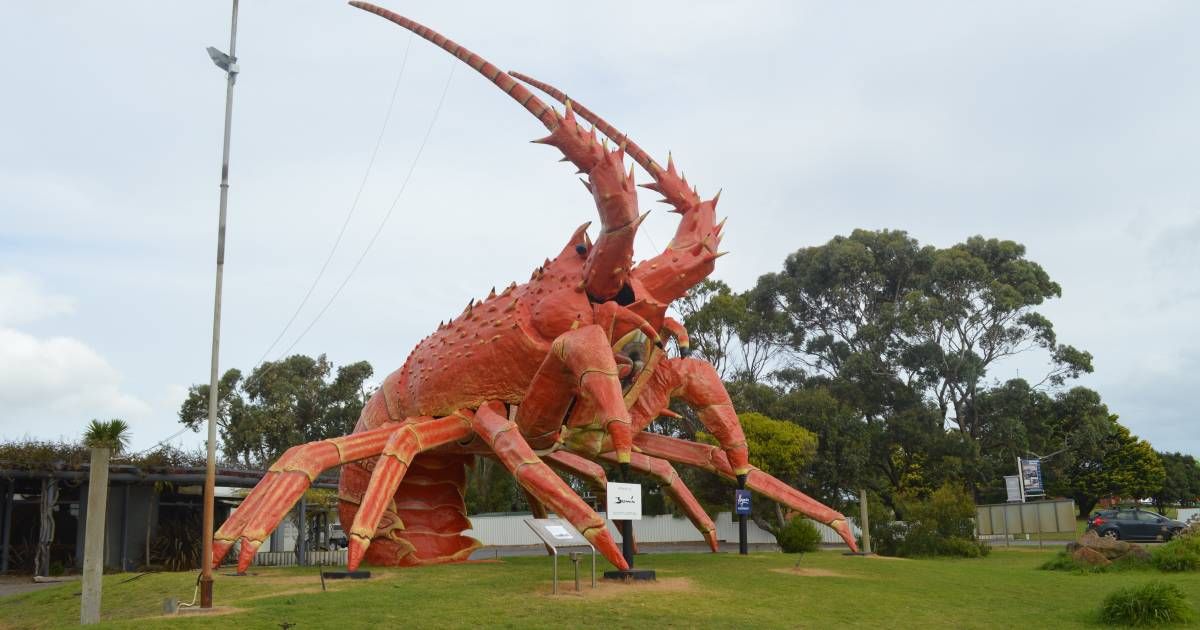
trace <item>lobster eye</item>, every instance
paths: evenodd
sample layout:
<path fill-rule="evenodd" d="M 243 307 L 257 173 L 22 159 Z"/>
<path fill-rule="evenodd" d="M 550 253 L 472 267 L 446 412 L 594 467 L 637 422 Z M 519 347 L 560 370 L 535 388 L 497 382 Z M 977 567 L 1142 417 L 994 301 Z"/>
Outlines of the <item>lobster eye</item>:
<path fill-rule="evenodd" d="M 579 244 L 575 246 L 575 251 L 581 256 L 585 256 L 587 253 L 587 248 L 584 244 Z"/>

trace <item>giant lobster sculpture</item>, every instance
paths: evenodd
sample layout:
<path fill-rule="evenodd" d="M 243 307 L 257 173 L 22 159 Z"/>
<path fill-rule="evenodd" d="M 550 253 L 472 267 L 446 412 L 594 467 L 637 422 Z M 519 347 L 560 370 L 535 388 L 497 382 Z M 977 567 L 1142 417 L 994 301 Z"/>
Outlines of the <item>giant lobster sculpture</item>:
<path fill-rule="evenodd" d="M 727 392 L 711 364 L 687 356 L 688 336 L 682 325 L 666 316 L 668 306 L 714 270 L 723 225 L 715 222 L 716 197 L 703 201 L 669 160 L 665 169 L 625 135 L 553 87 L 519 74 L 507 73 L 453 41 L 407 18 L 361 1 L 349 4 L 386 18 L 443 48 L 483 75 L 538 119 L 551 133 L 537 142 L 555 147 L 584 175 L 602 225 L 593 243 L 584 224 L 573 233 L 560 253 L 537 268 L 527 283 L 491 293 L 419 343 L 400 369 L 390 374 L 366 404 L 352 435 L 296 446 L 285 453 L 214 536 L 214 565 L 241 539 L 238 568 L 245 571 L 260 545 L 320 472 L 341 465 L 339 494 L 341 523 L 350 523 L 348 564 L 413 565 L 463 561 L 481 543 L 461 533 L 470 528 L 463 500 L 466 468 L 477 456 L 496 458 L 515 476 L 537 513 L 549 509 L 568 520 L 619 570 L 629 568 L 602 519 L 554 470 L 567 473 L 603 490 L 606 473 L 600 461 L 655 477 L 716 551 L 716 527 L 672 468 L 672 463 L 699 467 L 738 482 L 836 530 L 852 549 L 856 543 L 842 515 L 749 465 L 745 438 Z M 635 232 L 646 214 L 639 215 L 633 170 L 623 170 L 627 154 L 654 180 L 642 186 L 660 193 L 682 218 L 666 251 L 634 266 L 632 259 Z M 674 415 L 667 407 L 672 398 L 689 404 L 720 447 L 642 432 L 655 417 Z M 534 86 L 566 106 L 560 115 L 517 81 Z M 682 356 L 669 357 L 663 340 L 672 337 Z M 597 130 L 615 143 L 613 150 L 597 139 Z"/>

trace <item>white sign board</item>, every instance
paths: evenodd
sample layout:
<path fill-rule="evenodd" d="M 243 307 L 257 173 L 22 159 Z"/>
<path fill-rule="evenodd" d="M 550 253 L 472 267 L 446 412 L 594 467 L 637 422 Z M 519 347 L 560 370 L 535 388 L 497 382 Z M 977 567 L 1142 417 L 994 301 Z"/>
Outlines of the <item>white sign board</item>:
<path fill-rule="evenodd" d="M 553 547 L 568 547 L 591 546 L 589 542 L 574 529 L 567 521 L 555 518 L 546 519 L 526 519 L 526 523 L 544 543 Z"/>
<path fill-rule="evenodd" d="M 607 499 L 607 515 L 610 520 L 642 520 L 642 507 L 641 488 L 640 484 L 608 482 L 606 491 Z"/>
<path fill-rule="evenodd" d="M 1023 502 L 1023 498 L 1020 486 L 1020 478 L 1018 475 L 1004 476 L 1008 502 Z"/>

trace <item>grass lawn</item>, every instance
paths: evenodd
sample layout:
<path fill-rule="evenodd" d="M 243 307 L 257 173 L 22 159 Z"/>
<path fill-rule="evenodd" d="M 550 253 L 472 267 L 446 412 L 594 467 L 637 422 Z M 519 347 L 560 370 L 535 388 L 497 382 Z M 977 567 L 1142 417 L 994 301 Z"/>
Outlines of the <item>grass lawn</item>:
<path fill-rule="evenodd" d="M 851 557 L 828 551 L 804 555 L 799 573 L 793 570 L 796 556 L 768 553 L 750 555 L 658 554 L 639 556 L 638 567 L 657 569 L 660 582 L 652 585 L 609 585 L 592 592 L 584 579 L 584 595 L 574 595 L 568 560 L 560 561 L 560 596 L 550 596 L 550 560 L 534 557 L 414 569 L 376 569 L 367 581 L 331 581 L 322 593 L 316 568 L 259 569 L 253 577 L 216 575 L 216 604 L 235 609 L 223 615 L 160 616 L 162 599 L 172 596 L 190 601 L 196 574 L 153 574 L 123 583 L 135 574 L 105 575 L 102 627 L 150 629 L 203 627 L 276 628 L 289 623 L 297 628 L 446 627 L 572 627 L 631 626 L 644 621 L 672 627 L 1030 627 L 1084 627 L 1096 624 L 1095 612 L 1105 594 L 1121 587 L 1163 578 L 1179 585 L 1200 612 L 1200 574 L 1166 575 L 1151 571 L 1082 575 L 1036 570 L 1053 551 L 996 549 L 989 558 L 970 560 L 903 560 Z M 0 628 L 55 628 L 76 625 L 79 612 L 78 582 L 0 599 Z"/>

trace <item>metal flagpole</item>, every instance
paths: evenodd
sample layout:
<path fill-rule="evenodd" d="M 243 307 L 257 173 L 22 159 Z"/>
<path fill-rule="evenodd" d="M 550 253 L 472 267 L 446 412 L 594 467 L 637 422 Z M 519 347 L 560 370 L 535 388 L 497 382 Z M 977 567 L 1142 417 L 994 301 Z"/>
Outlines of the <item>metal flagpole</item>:
<path fill-rule="evenodd" d="M 218 236 L 213 325 L 207 434 L 207 461 L 204 494 L 201 565 L 202 573 L 200 582 L 201 596 L 201 608 L 212 608 L 212 538 L 214 533 L 216 420 L 218 405 L 218 370 L 221 305 L 228 192 L 228 180 L 233 91 L 239 69 L 236 62 L 236 43 L 238 0 L 232 0 L 232 11 L 230 45 L 228 55 L 210 46 L 207 50 L 214 63 L 227 72 L 227 88 L 224 127 L 224 139 L 221 174 Z"/>

